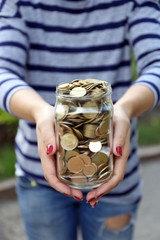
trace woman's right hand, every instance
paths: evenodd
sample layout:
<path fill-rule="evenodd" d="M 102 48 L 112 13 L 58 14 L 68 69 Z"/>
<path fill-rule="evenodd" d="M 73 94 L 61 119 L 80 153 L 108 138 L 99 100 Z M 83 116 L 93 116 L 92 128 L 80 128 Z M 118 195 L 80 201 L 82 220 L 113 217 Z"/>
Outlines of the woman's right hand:
<path fill-rule="evenodd" d="M 71 188 L 65 184 L 61 182 L 60 181 L 57 176 L 56 167 L 56 153 L 58 149 L 55 133 L 55 124 L 54 107 L 53 107 L 49 104 L 44 107 L 36 112 L 36 128 L 38 144 L 38 152 L 41 160 L 44 176 L 50 185 L 52 187 L 56 190 L 68 196 L 72 196 L 76 199 L 80 201 L 82 200 L 83 196 L 82 192 L 79 190 Z"/>

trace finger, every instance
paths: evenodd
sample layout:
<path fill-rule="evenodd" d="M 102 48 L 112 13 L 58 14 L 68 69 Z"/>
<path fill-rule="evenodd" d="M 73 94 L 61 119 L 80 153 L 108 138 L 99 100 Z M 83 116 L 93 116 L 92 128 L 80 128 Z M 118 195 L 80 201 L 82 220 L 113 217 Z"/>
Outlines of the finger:
<path fill-rule="evenodd" d="M 55 154 L 57 150 L 55 134 L 54 125 L 54 121 L 48 121 L 45 125 L 44 123 L 42 128 L 41 124 L 37 126 L 37 135 L 39 143 L 38 145 L 39 147 L 39 154 L 42 150 L 43 151 L 40 147 L 44 146 L 45 149 L 44 150 L 47 155 L 51 155 Z M 43 139 L 41 143 L 41 141 L 43 135 Z"/>
<path fill-rule="evenodd" d="M 98 203 L 98 198 L 90 202 L 91 207 L 94 208 L 95 208 Z"/>
<path fill-rule="evenodd" d="M 78 201 L 82 201 L 83 199 L 83 195 L 82 191 L 81 191 L 77 189 L 71 188 L 71 192 L 73 197 Z"/>
<path fill-rule="evenodd" d="M 56 190 L 67 195 L 72 196 L 70 187 L 69 187 L 65 184 L 60 182 L 58 178 L 57 179 L 56 170 L 56 165 L 55 161 L 54 156 L 47 156 L 45 153 L 41 155 L 41 159 L 42 165 L 43 170 L 45 179 L 47 180 L 51 187 L 52 187 Z"/>
<path fill-rule="evenodd" d="M 82 201 L 83 197 L 83 195 L 81 191 L 77 189 L 73 189 L 68 186 L 64 183 L 63 183 L 59 180 L 57 176 L 56 165 L 55 157 L 53 156 L 48 156 L 45 154 L 43 154 L 42 158 L 43 160 L 41 161 L 45 179 L 47 180 L 51 187 L 52 187 L 59 192 L 60 192 L 68 196 L 72 197 L 72 196 L 77 200 Z"/>
<path fill-rule="evenodd" d="M 87 194 L 87 202 L 91 202 L 96 199 L 101 197 L 103 195 L 108 193 L 109 192 L 119 184 L 119 182 L 123 180 L 125 172 L 126 164 L 129 155 L 130 149 L 130 131 L 128 131 L 126 139 L 126 142 L 123 149 L 123 153 L 122 156 L 118 157 L 115 157 L 114 165 L 114 169 L 113 176 L 109 181 L 103 184 L 99 187 L 98 188 L 93 190 Z"/>
<path fill-rule="evenodd" d="M 113 125 L 114 129 L 113 134 L 113 154 L 117 156 L 122 156 L 122 152 L 124 151 L 123 149 L 126 141 L 126 137 L 130 128 L 130 122 L 124 118 L 124 119 L 115 120 Z"/>

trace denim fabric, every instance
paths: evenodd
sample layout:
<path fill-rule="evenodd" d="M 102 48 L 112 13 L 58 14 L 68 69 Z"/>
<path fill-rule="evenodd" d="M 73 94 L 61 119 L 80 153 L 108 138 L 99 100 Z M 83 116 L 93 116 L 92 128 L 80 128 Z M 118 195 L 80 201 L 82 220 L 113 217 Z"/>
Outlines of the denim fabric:
<path fill-rule="evenodd" d="M 84 200 L 80 202 L 71 197 L 68 197 L 58 192 L 51 188 L 38 185 L 33 182 L 26 177 L 18 177 L 17 180 L 17 193 L 27 235 L 29 240 L 77 240 L 77 225 L 82 229 L 83 240 L 129 240 L 133 239 L 134 226 L 138 204 L 128 205 L 118 205 L 106 203 L 100 200 L 97 206 L 93 209 L 90 205 L 86 203 L 86 196 L 84 196 Z M 128 224 L 122 229 L 118 231 L 114 231 L 106 228 L 105 223 L 106 218 L 119 215 L 125 213 L 131 213 L 131 218 Z"/>

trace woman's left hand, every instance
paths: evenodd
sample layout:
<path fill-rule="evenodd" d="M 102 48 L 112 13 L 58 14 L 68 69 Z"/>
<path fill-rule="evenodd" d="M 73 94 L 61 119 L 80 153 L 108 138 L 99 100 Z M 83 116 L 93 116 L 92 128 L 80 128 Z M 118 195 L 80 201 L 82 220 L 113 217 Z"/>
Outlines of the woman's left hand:
<path fill-rule="evenodd" d="M 92 207 L 95 207 L 99 198 L 103 195 L 109 192 L 114 188 L 122 181 L 124 177 L 127 160 L 130 152 L 130 120 L 127 114 L 127 112 L 118 102 L 114 105 L 113 124 L 113 147 L 112 147 L 114 162 L 114 169 L 112 178 L 107 182 L 103 184 L 99 187 L 95 189 L 94 189 L 87 194 L 87 202 L 91 204 Z"/>

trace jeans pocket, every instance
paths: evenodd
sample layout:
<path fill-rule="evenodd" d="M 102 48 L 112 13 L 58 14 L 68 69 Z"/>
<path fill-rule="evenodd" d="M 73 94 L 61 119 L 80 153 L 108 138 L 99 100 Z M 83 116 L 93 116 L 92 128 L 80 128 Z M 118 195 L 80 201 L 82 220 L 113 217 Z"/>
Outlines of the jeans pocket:
<path fill-rule="evenodd" d="M 37 183 L 33 180 L 29 178 L 26 176 L 20 176 L 19 178 L 18 176 L 16 182 L 17 188 L 18 186 L 23 188 L 30 189 L 37 186 Z"/>

